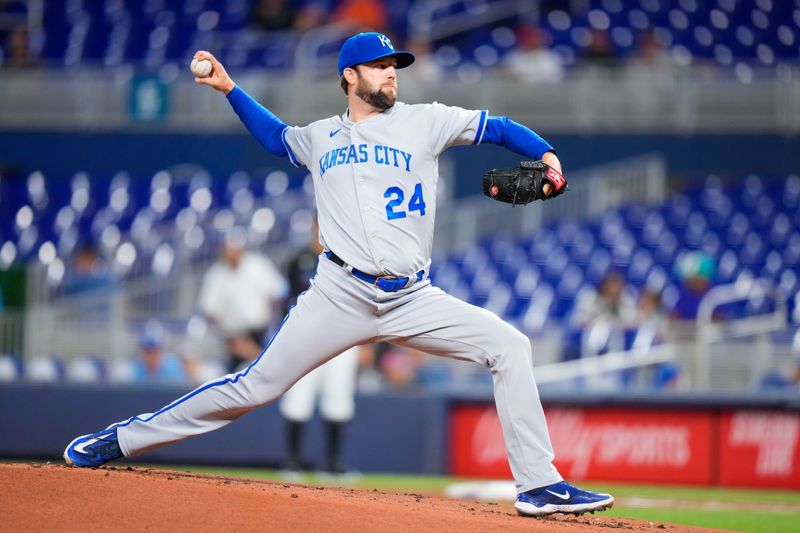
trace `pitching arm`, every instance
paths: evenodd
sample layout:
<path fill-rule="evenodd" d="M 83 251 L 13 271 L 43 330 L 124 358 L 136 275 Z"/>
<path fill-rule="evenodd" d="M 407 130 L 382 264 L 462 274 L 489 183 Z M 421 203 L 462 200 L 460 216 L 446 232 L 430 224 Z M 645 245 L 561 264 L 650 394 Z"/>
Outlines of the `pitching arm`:
<path fill-rule="evenodd" d="M 270 152 L 281 157 L 288 157 L 289 153 L 281 135 L 288 126 L 272 113 L 261 105 L 235 84 L 221 63 L 210 53 L 206 51 L 199 51 L 194 55 L 194 59 L 208 59 L 212 65 L 211 73 L 207 77 L 195 78 L 195 82 L 202 85 L 206 85 L 225 94 L 229 102 L 243 123 L 254 137 Z"/>
<path fill-rule="evenodd" d="M 282 138 L 282 132 L 289 127 L 275 115 L 256 101 L 238 86 L 234 86 L 227 96 L 229 102 L 242 122 L 263 147 L 275 155 L 288 158 L 289 154 Z"/>

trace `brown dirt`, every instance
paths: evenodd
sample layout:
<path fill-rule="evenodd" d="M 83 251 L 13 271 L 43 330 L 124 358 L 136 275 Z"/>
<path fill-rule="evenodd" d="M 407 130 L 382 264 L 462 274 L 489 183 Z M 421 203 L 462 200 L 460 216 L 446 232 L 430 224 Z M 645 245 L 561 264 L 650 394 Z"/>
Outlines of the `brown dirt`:
<path fill-rule="evenodd" d="M 428 495 L 322 487 L 212 476 L 130 467 L 108 467 L 97 469 L 79 469 L 55 465 L 29 464 L 0 464 L 0 513 L 3 531 L 235 531 L 239 533 L 254 531 L 286 532 L 321 531 L 332 533 L 356 531 L 405 532 L 433 531 L 466 533 L 477 532 L 593 532 L 620 529 L 639 531 L 708 531 L 702 529 L 591 515 L 578 517 L 561 515 L 540 519 L 518 517 L 511 506 L 450 500 Z"/>

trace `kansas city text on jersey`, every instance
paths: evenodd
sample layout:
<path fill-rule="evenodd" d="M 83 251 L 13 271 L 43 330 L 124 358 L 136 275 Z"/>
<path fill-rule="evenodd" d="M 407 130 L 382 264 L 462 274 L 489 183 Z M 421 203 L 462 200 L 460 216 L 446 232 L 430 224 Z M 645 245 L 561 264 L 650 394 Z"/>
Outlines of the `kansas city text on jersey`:
<path fill-rule="evenodd" d="M 410 172 L 410 165 L 412 154 L 393 147 L 382 145 L 371 146 L 365 143 L 355 145 L 351 145 L 330 150 L 319 159 L 320 175 L 323 176 L 328 169 L 335 166 L 354 163 L 358 164 L 370 162 L 394 167 L 403 168 L 406 172 Z"/>

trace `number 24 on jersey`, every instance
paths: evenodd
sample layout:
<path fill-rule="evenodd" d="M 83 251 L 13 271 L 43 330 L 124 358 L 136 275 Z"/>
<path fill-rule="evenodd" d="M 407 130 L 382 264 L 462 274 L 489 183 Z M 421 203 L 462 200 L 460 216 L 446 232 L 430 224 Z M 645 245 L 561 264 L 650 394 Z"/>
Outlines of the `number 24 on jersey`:
<path fill-rule="evenodd" d="M 407 215 L 417 210 L 421 216 L 425 216 L 426 210 L 426 205 L 423 196 L 422 187 L 421 183 L 417 183 L 407 206 L 407 210 L 404 210 L 402 206 L 405 198 L 405 193 L 400 187 L 390 187 L 385 191 L 384 197 L 390 200 L 386 205 L 386 209 L 387 219 L 390 220 L 406 218 Z"/>

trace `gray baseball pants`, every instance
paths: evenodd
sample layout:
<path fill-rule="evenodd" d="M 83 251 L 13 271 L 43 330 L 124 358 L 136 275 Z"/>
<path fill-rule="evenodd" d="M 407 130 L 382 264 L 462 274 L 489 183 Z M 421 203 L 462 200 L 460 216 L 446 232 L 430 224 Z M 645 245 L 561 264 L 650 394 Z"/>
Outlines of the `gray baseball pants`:
<path fill-rule="evenodd" d="M 554 456 L 535 380 L 529 339 L 491 312 L 459 300 L 424 281 L 397 292 L 385 292 L 358 279 L 321 255 L 317 274 L 310 289 L 301 296 L 259 358 L 242 371 L 211 381 L 156 412 L 139 415 L 117 425 L 119 442 L 125 456 L 132 456 L 223 427 L 252 410 L 277 399 L 303 376 L 335 356 L 356 345 L 385 341 L 433 354 L 474 362 L 489 368 L 493 377 L 494 395 L 510 465 L 519 493 L 563 480 L 552 463 Z"/>

